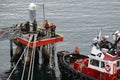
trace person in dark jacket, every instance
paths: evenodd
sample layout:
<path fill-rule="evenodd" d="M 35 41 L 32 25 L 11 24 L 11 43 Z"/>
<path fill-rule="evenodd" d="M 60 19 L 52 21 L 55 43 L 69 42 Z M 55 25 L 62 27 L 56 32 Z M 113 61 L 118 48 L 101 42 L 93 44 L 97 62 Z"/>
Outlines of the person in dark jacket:
<path fill-rule="evenodd" d="M 35 19 L 34 20 L 32 24 L 33 24 L 33 32 L 36 32 L 37 30 L 37 23 Z"/>
<path fill-rule="evenodd" d="M 30 31 L 30 24 L 29 26 L 30 22 L 28 20 L 27 23 L 25 25 L 25 31 L 28 32 Z"/>
<path fill-rule="evenodd" d="M 106 36 L 102 37 L 102 40 L 100 42 L 100 49 L 103 48 L 110 49 L 111 48 L 113 44 L 111 42 L 107 41 L 108 36 Z"/>

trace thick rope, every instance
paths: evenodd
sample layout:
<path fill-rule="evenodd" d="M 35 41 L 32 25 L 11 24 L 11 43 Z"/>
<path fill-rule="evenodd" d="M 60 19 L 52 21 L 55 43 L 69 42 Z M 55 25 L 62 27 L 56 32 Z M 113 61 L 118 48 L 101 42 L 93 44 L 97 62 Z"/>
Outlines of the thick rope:
<path fill-rule="evenodd" d="M 34 66 L 35 54 L 36 46 L 35 48 L 36 44 L 35 42 L 37 38 L 37 35 L 35 35 L 34 45 L 33 46 L 34 50 L 33 57 L 33 63 L 31 76 L 31 80 L 33 80 L 33 78 Z"/>
<path fill-rule="evenodd" d="M 26 67 L 27 59 L 28 55 L 29 47 L 28 48 L 27 53 L 26 53 L 24 66 L 22 74 L 21 80 L 23 80 Z M 30 43 L 33 37 L 33 36 L 34 35 L 30 36 L 29 43 Z"/>
<path fill-rule="evenodd" d="M 22 58 L 22 56 L 23 56 L 25 51 L 27 48 L 27 46 L 24 50 L 24 51 L 17 62 L 10 74 L 8 78 L 6 79 L 9 80 L 11 76 L 16 68 L 19 62 Z"/>
<path fill-rule="evenodd" d="M 7 79 L 8 80 L 9 80 L 11 76 L 16 68 L 18 64 L 22 58 L 27 48 L 30 44 L 30 41 L 25 48 L 22 54 L 14 67 L 9 76 Z"/>
<path fill-rule="evenodd" d="M 35 50 L 36 42 L 35 44 L 37 35 L 35 35 L 34 40 L 33 48 L 31 56 L 30 67 L 29 68 L 28 79 L 26 80 L 30 80 L 30 72 L 31 74 L 31 80 L 32 80 L 33 76 L 34 63 L 35 55 Z M 31 71 L 32 68 L 32 73 Z"/>
<path fill-rule="evenodd" d="M 30 78 L 31 69 L 32 65 L 32 61 L 33 53 L 34 51 L 32 49 L 32 52 L 31 57 L 29 70 L 28 75 L 28 79 L 27 80 L 31 79 Z"/>

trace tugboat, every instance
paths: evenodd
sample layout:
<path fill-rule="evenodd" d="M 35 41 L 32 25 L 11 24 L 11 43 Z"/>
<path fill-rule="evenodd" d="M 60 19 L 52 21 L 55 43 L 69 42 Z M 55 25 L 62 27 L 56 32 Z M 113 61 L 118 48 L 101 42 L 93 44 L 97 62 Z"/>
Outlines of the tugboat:
<path fill-rule="evenodd" d="M 117 30 L 114 34 L 115 38 L 115 43 L 108 48 L 107 46 L 101 46 L 104 45 L 100 42 L 102 42 L 100 38 L 102 36 L 98 36 L 94 39 L 94 43 L 93 43 L 91 52 L 88 56 L 76 53 L 77 52 L 71 52 L 73 53 L 66 51 L 62 51 L 58 52 L 57 57 L 58 55 L 58 61 L 59 67 L 61 74 L 61 76 L 67 79 L 68 80 L 118 80 L 120 76 L 120 32 L 118 31 Z M 106 36 L 102 38 L 107 38 L 107 36 Z M 77 51 L 78 53 L 78 50 L 74 50 Z M 77 46 L 76 49 L 78 49 Z M 109 45 L 111 44 L 106 44 Z"/>
<path fill-rule="evenodd" d="M 41 80 L 39 79 L 45 80 L 49 80 L 47 79 L 43 79 L 39 76 L 43 75 L 48 68 L 50 73 L 52 74 L 47 74 L 46 72 L 47 77 L 48 75 L 52 76 L 53 74 L 55 77 L 55 63 L 56 65 L 55 58 L 55 43 L 62 42 L 63 40 L 63 35 L 56 33 L 55 34 L 55 30 L 56 26 L 54 24 L 50 24 L 50 22 L 44 20 L 45 23 L 44 24 L 39 26 L 37 25 L 36 16 L 36 5 L 33 3 L 32 2 L 29 6 L 30 17 L 30 21 L 28 21 L 25 23 L 16 24 L 15 26 L 6 28 L 1 28 L 0 31 L 0 40 L 4 40 L 9 39 L 10 41 L 10 54 L 11 60 L 10 58 L 11 66 L 10 70 L 4 73 L 5 74 L 6 74 L 5 76 L 1 76 L 2 80 Z M 16 45 L 15 51 L 13 48 L 13 44 L 14 42 L 14 48 Z M 51 80 L 55 80 L 52 78 L 52 79 L 48 78 Z M 44 9 L 44 4 L 43 7 Z"/>

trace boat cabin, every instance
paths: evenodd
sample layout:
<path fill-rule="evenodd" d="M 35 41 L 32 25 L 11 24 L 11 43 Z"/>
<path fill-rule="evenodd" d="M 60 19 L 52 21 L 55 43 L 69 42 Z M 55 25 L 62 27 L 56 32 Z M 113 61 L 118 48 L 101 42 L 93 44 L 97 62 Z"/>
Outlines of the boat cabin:
<path fill-rule="evenodd" d="M 89 55 L 89 59 L 88 66 L 89 68 L 94 69 L 98 71 L 110 74 L 115 74 L 117 71 L 117 64 L 118 60 L 117 62 L 117 56 L 114 56 L 106 52 L 106 53 L 102 51 L 98 51 L 102 53 L 96 53 L 98 54 L 94 53 L 96 54 L 93 53 Z M 93 54 L 94 54 L 94 55 L 93 56 Z"/>

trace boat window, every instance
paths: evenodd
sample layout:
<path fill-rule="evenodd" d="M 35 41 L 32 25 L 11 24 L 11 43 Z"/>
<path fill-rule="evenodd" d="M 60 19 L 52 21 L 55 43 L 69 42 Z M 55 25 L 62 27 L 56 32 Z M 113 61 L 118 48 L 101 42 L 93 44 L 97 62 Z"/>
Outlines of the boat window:
<path fill-rule="evenodd" d="M 95 66 L 99 67 L 99 61 L 94 59 L 91 59 L 90 64 Z"/>
<path fill-rule="evenodd" d="M 117 63 L 117 67 L 119 67 L 120 65 L 119 66 L 120 62 L 118 60 Z"/>
<path fill-rule="evenodd" d="M 105 62 L 101 61 L 101 68 L 105 68 Z"/>

